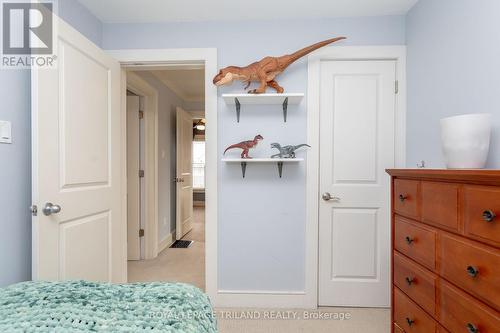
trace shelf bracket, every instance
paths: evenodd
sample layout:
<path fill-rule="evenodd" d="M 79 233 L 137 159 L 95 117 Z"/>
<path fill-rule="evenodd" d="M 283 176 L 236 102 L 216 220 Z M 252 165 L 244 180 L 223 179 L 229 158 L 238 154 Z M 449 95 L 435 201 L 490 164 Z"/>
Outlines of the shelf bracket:
<path fill-rule="evenodd" d="M 241 162 L 242 177 L 245 178 L 246 172 L 247 162 Z"/>
<path fill-rule="evenodd" d="M 282 179 L 283 167 L 283 162 L 277 162 L 278 170 L 280 179 L 281 177 Z"/>
<path fill-rule="evenodd" d="M 283 103 L 283 112 L 284 122 L 287 122 L 287 117 L 288 101 L 288 97 L 286 97 Z"/>
<path fill-rule="evenodd" d="M 239 98 L 235 98 L 236 114 L 238 124 L 240 122 L 240 118 L 241 104 L 238 99 Z"/>

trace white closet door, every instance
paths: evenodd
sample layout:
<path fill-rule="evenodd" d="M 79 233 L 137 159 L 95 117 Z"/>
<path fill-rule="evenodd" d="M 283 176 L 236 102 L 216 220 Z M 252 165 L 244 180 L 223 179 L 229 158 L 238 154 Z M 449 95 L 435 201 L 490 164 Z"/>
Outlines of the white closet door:
<path fill-rule="evenodd" d="M 320 115 L 321 120 L 320 137 L 320 190 L 324 197 L 320 204 L 319 241 L 319 305 L 335 306 L 389 307 L 390 301 L 390 179 L 384 170 L 395 166 L 395 71 L 396 65 L 394 61 L 325 61 L 321 66 Z"/>

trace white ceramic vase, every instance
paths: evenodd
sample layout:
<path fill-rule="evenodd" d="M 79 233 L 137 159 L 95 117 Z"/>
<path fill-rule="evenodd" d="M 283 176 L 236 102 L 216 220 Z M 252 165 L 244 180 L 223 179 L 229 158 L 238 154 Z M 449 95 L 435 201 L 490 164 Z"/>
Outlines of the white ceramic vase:
<path fill-rule="evenodd" d="M 441 131 L 442 147 L 447 168 L 454 169 L 477 169 L 484 168 L 488 157 L 491 131 L 491 114 L 468 114 L 441 119 Z"/>

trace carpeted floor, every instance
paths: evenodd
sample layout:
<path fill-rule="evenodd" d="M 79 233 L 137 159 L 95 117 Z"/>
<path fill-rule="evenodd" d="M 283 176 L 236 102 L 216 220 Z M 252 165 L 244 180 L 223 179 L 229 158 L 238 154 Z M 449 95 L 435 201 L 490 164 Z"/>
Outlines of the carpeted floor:
<path fill-rule="evenodd" d="M 390 311 L 386 309 L 346 308 L 321 308 L 315 311 L 302 310 L 258 310 L 260 314 L 260 319 L 234 319 L 240 317 L 243 311 L 251 315 L 254 310 L 248 309 L 218 309 L 217 312 L 219 333 L 390 333 Z M 278 314 L 278 311 L 286 317 L 287 311 L 290 311 L 290 319 L 266 319 L 264 317 L 267 311 L 269 318 L 271 313 Z M 327 314 L 331 319 L 304 319 L 304 311 L 310 318 L 313 313 Z M 351 318 L 342 320 L 335 319 L 335 313 L 340 314 L 349 314 Z M 297 319 L 293 319 L 293 313 L 295 313 Z"/>
<path fill-rule="evenodd" d="M 279 309 L 267 310 L 239 309 L 216 309 L 218 320 L 219 333 L 355 333 L 390 333 L 390 312 L 386 309 L 340 308 L 321 308 L 316 311 Z M 161 252 L 158 257 L 152 260 L 138 261 L 130 261 L 128 265 L 129 282 L 174 281 L 190 283 L 204 290 L 205 282 L 204 266 L 205 262 L 205 250 L 204 235 L 205 229 L 204 208 L 195 206 L 193 229 L 182 239 L 195 240 L 189 249 L 174 249 L 168 248 Z M 345 314 L 350 314 L 350 318 L 342 320 L 330 319 L 304 319 L 304 311 L 308 314 L 315 313 L 329 313 L 332 318 L 334 313 Z M 268 319 L 271 312 L 277 315 L 289 313 L 291 319 Z M 242 314 L 253 314 L 255 319 L 242 319 Z M 296 317 L 292 318 L 294 312 Z"/>
<path fill-rule="evenodd" d="M 205 244 L 204 240 L 205 230 L 205 216 L 203 207 L 194 207 L 193 227 L 191 231 L 184 236 L 183 239 L 195 241 L 188 249 L 167 248 L 160 253 L 157 258 L 151 260 L 133 261 L 128 261 L 128 282 L 150 282 L 154 281 L 181 282 L 192 284 L 205 291 Z"/>

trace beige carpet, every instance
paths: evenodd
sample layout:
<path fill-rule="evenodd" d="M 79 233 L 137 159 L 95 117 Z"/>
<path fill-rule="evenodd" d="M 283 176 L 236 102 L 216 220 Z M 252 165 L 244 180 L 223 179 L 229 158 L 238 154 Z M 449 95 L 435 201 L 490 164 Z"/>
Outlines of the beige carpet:
<path fill-rule="evenodd" d="M 248 311 L 250 316 L 256 310 L 246 309 L 219 309 L 216 311 L 218 319 L 218 327 L 220 333 L 390 333 L 390 311 L 386 309 L 342 308 L 321 308 L 315 311 L 299 310 L 257 310 L 261 319 L 251 319 L 243 320 L 234 318 L 241 317 L 242 311 Z M 328 319 L 304 319 L 304 312 L 311 317 L 311 313 L 315 313 L 330 314 Z M 274 312 L 274 317 L 279 316 L 278 312 L 286 316 L 288 311 L 290 311 L 290 319 L 286 320 L 282 319 L 263 319 L 267 312 L 267 318 Z M 342 320 L 335 319 L 335 313 L 340 314 L 349 314 L 351 318 Z M 297 317 L 293 320 L 293 312 Z"/>
<path fill-rule="evenodd" d="M 167 248 L 160 253 L 157 258 L 151 260 L 133 261 L 128 261 L 128 282 L 150 282 L 154 281 L 177 282 L 182 282 L 192 284 L 205 291 L 205 247 L 204 236 L 205 234 L 204 207 L 194 207 L 193 229 L 182 238 L 195 241 L 188 249 Z"/>
<path fill-rule="evenodd" d="M 216 309 L 218 320 L 219 333 L 370 333 L 385 333 L 390 332 L 390 311 L 383 309 L 336 308 L 321 308 L 316 311 L 301 310 L 288 310 Z M 128 262 L 128 274 L 129 282 L 149 282 L 153 281 L 180 282 L 190 283 L 204 290 L 205 286 L 205 276 L 204 272 L 205 258 L 205 250 L 204 235 L 205 231 L 204 208 L 195 206 L 193 229 L 182 239 L 195 240 L 194 244 L 188 249 L 174 249 L 168 248 L 161 252 L 158 257 L 152 260 L 132 261 Z M 304 311 L 308 314 L 314 313 L 330 313 L 330 319 L 304 319 Z M 339 320 L 334 319 L 334 313 L 351 315 L 349 319 Z M 272 314 L 276 316 L 285 315 L 289 313 L 290 319 L 267 319 Z M 259 319 L 241 319 L 244 314 L 259 316 Z M 296 318 L 292 319 L 294 313 Z"/>

